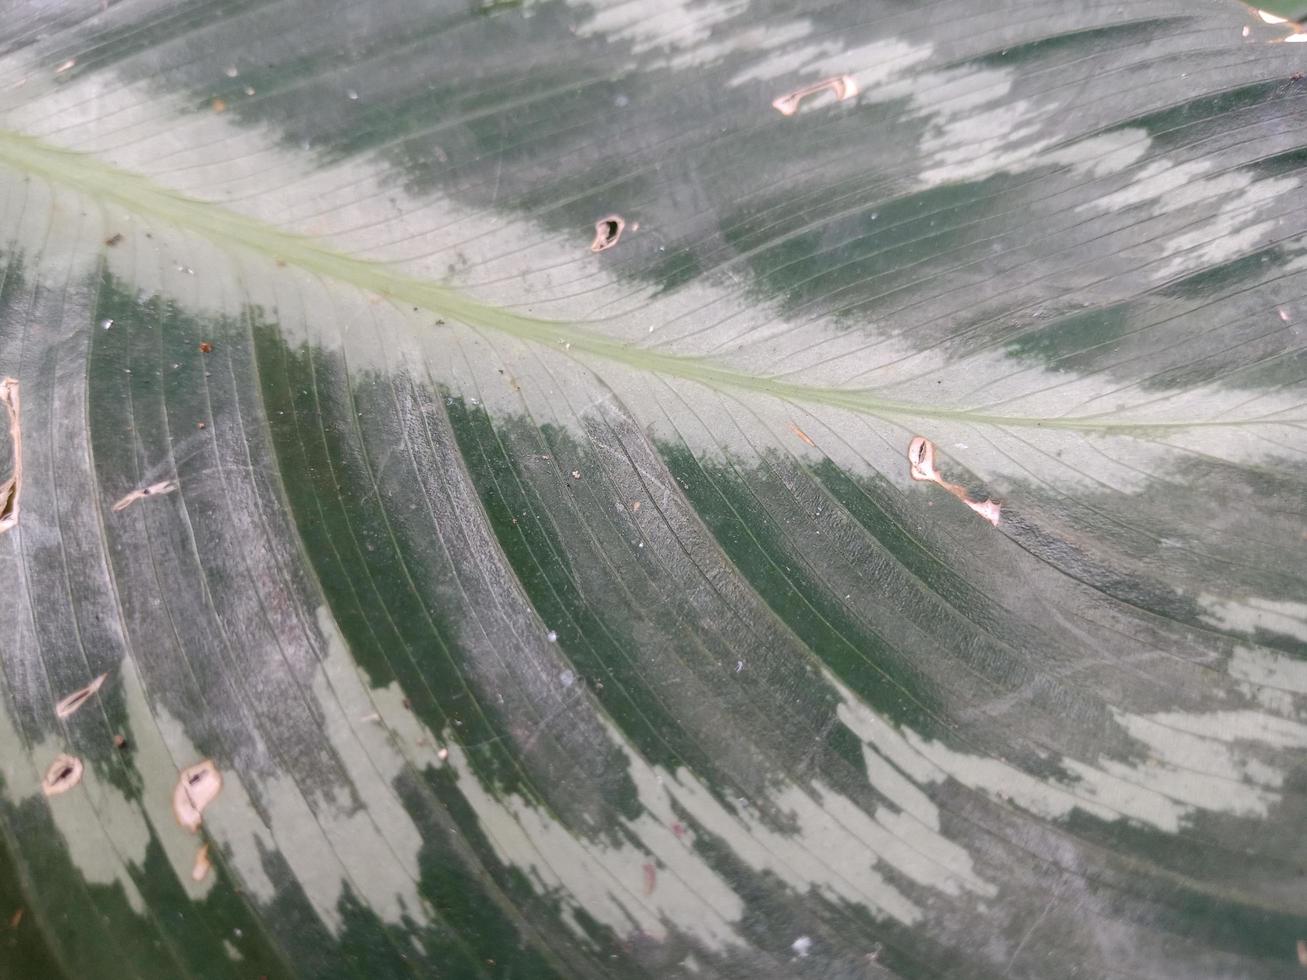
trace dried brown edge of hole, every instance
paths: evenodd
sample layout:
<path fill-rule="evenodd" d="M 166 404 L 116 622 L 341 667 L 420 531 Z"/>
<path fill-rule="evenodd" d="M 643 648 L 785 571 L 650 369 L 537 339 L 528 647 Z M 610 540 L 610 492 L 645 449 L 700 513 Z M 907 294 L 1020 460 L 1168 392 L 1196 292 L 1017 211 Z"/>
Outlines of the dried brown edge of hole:
<path fill-rule="evenodd" d="M 42 782 L 42 790 L 47 797 L 57 795 L 72 789 L 80 782 L 84 771 L 84 767 L 81 759 L 65 754 L 59 754 L 47 770 Z"/>
<path fill-rule="evenodd" d="M 108 677 L 108 673 L 103 673 L 84 687 L 60 700 L 55 707 L 56 716 L 61 719 L 69 716 L 77 710 L 98 691 Z"/>
<path fill-rule="evenodd" d="M 616 245 L 619 241 L 626 224 L 625 220 L 620 215 L 612 214 L 598 220 L 595 224 L 595 236 L 590 248 L 594 253 L 606 250 Z"/>
<path fill-rule="evenodd" d="M 0 533 L 7 531 L 18 524 L 23 462 L 22 455 L 19 382 L 11 377 L 5 377 L 0 383 L 0 400 L 6 407 L 10 424 L 12 463 L 12 475 L 0 485 Z"/>

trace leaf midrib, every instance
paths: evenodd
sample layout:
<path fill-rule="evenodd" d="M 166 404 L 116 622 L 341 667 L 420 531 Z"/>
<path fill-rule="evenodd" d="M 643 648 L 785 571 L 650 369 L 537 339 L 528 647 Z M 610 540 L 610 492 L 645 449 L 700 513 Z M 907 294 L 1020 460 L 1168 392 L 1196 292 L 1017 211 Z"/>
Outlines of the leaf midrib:
<path fill-rule="evenodd" d="M 1131 432 L 1285 424 L 1286 420 L 1261 417 L 1218 420 L 1109 418 L 1102 415 L 1046 417 L 1011 415 L 879 398 L 867 390 L 807 385 L 750 374 L 701 358 L 644 349 L 587 330 L 574 323 L 526 316 L 474 300 L 448 287 L 410 276 L 384 263 L 349 256 L 312 238 L 288 232 L 249 216 L 163 188 L 145 177 L 116 167 L 91 155 L 58 147 L 21 133 L 0 129 L 0 164 L 198 235 L 225 249 L 240 248 L 349 286 L 417 307 L 477 329 L 493 331 L 574 355 L 587 355 L 655 374 L 695 382 L 716 390 L 750 391 L 781 400 L 819 405 L 885 418 L 909 417 L 1005 427 L 1028 427 L 1096 432 Z"/>

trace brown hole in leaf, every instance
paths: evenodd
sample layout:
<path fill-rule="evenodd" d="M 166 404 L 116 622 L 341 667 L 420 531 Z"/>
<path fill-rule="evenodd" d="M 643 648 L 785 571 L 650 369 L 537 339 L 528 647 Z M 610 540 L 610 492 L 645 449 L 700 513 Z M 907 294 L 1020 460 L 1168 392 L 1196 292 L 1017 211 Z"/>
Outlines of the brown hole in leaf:
<path fill-rule="evenodd" d="M 12 475 L 0 485 L 0 534 L 16 526 L 19 518 L 19 502 L 22 485 L 22 473 L 23 469 L 19 383 L 15 378 L 6 377 L 0 383 L 0 400 L 6 407 L 10 425 L 12 461 Z"/>
<path fill-rule="evenodd" d="M 114 503 L 110 509 L 114 512 L 120 512 L 138 500 L 148 497 L 164 495 L 178 490 L 178 484 L 174 481 L 161 481 L 133 491 Z"/>
<path fill-rule="evenodd" d="M 47 770 L 43 780 L 42 787 L 46 796 L 54 796 L 70 790 L 80 782 L 84 769 L 81 759 L 61 753 L 54 761 Z"/>
<path fill-rule="evenodd" d="M 837 101 L 843 101 L 858 96 L 859 90 L 856 80 L 850 76 L 839 76 L 813 83 L 785 94 L 773 100 L 772 104 L 782 115 L 791 116 L 797 113 L 801 102 L 806 98 L 828 90 L 834 93 Z"/>
<path fill-rule="evenodd" d="M 61 719 L 70 716 L 98 691 L 108 676 L 106 672 L 97 677 L 84 687 L 60 700 L 55 707 L 56 716 Z"/>
<path fill-rule="evenodd" d="M 990 499 L 979 501 L 971 499 L 963 487 L 944 480 L 937 470 L 935 462 L 935 447 L 931 441 L 919 436 L 912 438 L 908 448 L 907 456 L 910 467 L 910 474 L 913 479 L 935 483 L 957 498 L 964 504 L 995 527 L 999 524 L 1001 512 L 1001 503 Z"/>
<path fill-rule="evenodd" d="M 198 882 L 203 880 L 208 874 L 212 866 L 209 857 L 209 844 L 204 844 L 199 847 L 196 853 L 191 874 L 192 880 Z"/>
<path fill-rule="evenodd" d="M 217 797 L 222 787 L 222 777 L 212 760 L 205 760 L 182 771 L 174 791 L 172 800 L 174 814 L 180 825 L 194 834 L 202 823 L 202 812 Z"/>
<path fill-rule="evenodd" d="M 590 248 L 594 252 L 603 251 L 616 245 L 620 238 L 626 223 L 622 217 L 614 214 L 603 218 L 595 223 L 595 236 Z"/>

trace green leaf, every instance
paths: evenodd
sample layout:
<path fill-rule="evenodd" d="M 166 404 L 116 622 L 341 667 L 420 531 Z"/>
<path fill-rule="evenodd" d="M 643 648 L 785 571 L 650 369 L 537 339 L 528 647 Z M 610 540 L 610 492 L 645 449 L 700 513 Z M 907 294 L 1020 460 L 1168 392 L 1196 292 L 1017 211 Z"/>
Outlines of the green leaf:
<path fill-rule="evenodd" d="M 9 7 L 0 71 L 0 380 L 0 684 L 0 976 L 192 977 L 1291 976 L 1307 956 L 1301 894 L 1306 767 L 1307 229 L 1301 35 L 1238 4 L 836 4 L 805 8 L 768 0 L 610 0 L 420 4 L 141 0 L 64 7 L 21 0 Z"/>

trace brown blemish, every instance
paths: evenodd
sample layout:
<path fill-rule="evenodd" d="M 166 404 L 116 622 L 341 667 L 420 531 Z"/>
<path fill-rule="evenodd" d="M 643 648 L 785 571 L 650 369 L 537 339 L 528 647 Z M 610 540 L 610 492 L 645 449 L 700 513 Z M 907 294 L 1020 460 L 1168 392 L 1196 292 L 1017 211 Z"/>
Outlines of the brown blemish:
<path fill-rule="evenodd" d="M 216 113 L 221 113 L 226 111 L 227 106 L 225 101 L 220 98 L 214 98 L 211 102 L 212 111 Z"/>
<path fill-rule="evenodd" d="M 16 526 L 19 518 L 19 501 L 22 484 L 22 454 L 19 382 L 13 378 L 6 377 L 0 384 L 0 403 L 4 403 L 9 416 L 13 463 L 12 475 L 0 485 L 0 534 Z"/>
<path fill-rule="evenodd" d="M 192 880 L 196 882 L 202 881 L 208 874 L 212 866 L 209 856 L 209 845 L 206 843 L 198 848 L 195 857 L 191 874 Z"/>
<path fill-rule="evenodd" d="M 42 789 L 46 796 L 54 796 L 65 792 L 76 786 L 81 780 L 84 769 L 83 764 L 80 759 L 66 754 L 60 754 L 49 767 L 42 781 Z"/>
<path fill-rule="evenodd" d="M 97 692 L 108 677 L 106 672 L 97 677 L 84 687 L 60 700 L 55 707 L 56 716 L 61 719 L 66 718 L 74 713 L 91 697 Z"/>
<path fill-rule="evenodd" d="M 17 928 L 21 922 L 24 916 L 24 911 L 23 907 L 19 907 L 11 916 L 8 923 L 11 930 Z"/>
<path fill-rule="evenodd" d="M 999 524 L 1001 507 L 1000 503 L 989 499 L 982 501 L 972 500 L 962 486 L 945 481 L 936 469 L 934 444 L 929 440 L 917 435 L 910 443 L 907 455 L 910 466 L 910 475 L 916 480 L 935 483 L 956 497 L 967 506 L 995 527 Z"/>
<path fill-rule="evenodd" d="M 621 216 L 614 214 L 600 219 L 595 224 L 595 236 L 591 245 L 591 252 L 600 252 L 610 248 L 617 244 L 626 225 L 625 221 Z"/>
<path fill-rule="evenodd" d="M 1307 940 L 1297 940 L 1296 948 L 1298 961 L 1301 966 L 1307 967 Z"/>
<path fill-rule="evenodd" d="M 174 481 L 161 481 L 131 492 L 113 504 L 111 508 L 112 512 L 120 512 L 138 500 L 149 497 L 164 495 L 178 490 L 178 484 Z"/>
<path fill-rule="evenodd" d="M 213 346 L 211 342 L 205 341 L 199 342 L 198 348 L 201 353 L 206 354 L 213 352 Z"/>
<path fill-rule="evenodd" d="M 182 771 L 174 791 L 172 800 L 174 815 L 182 827 L 193 833 L 197 832 L 202 822 L 202 812 L 217 797 L 222 787 L 222 777 L 212 760 L 205 760 Z"/>
<path fill-rule="evenodd" d="M 112 740 L 115 749 L 122 750 L 126 749 L 128 743 L 126 737 L 119 733 L 115 733 Z"/>
<path fill-rule="evenodd" d="M 648 896 L 652 894 L 656 886 L 656 866 L 651 862 L 645 862 L 643 865 L 644 895 Z"/>
<path fill-rule="evenodd" d="M 855 78 L 846 75 L 823 80 L 798 89 L 776 98 L 772 103 L 773 107 L 786 116 L 792 116 L 798 112 L 802 100 L 808 97 L 828 90 L 834 93 L 837 101 L 843 101 L 858 96 L 859 89 Z"/>
<path fill-rule="evenodd" d="M 123 233 L 115 233 L 103 241 L 107 247 L 114 247 L 121 243 L 124 239 Z"/>
<path fill-rule="evenodd" d="M 809 446 L 815 448 L 816 446 L 815 442 L 800 428 L 794 422 L 790 422 L 789 426 L 792 433 Z"/>

